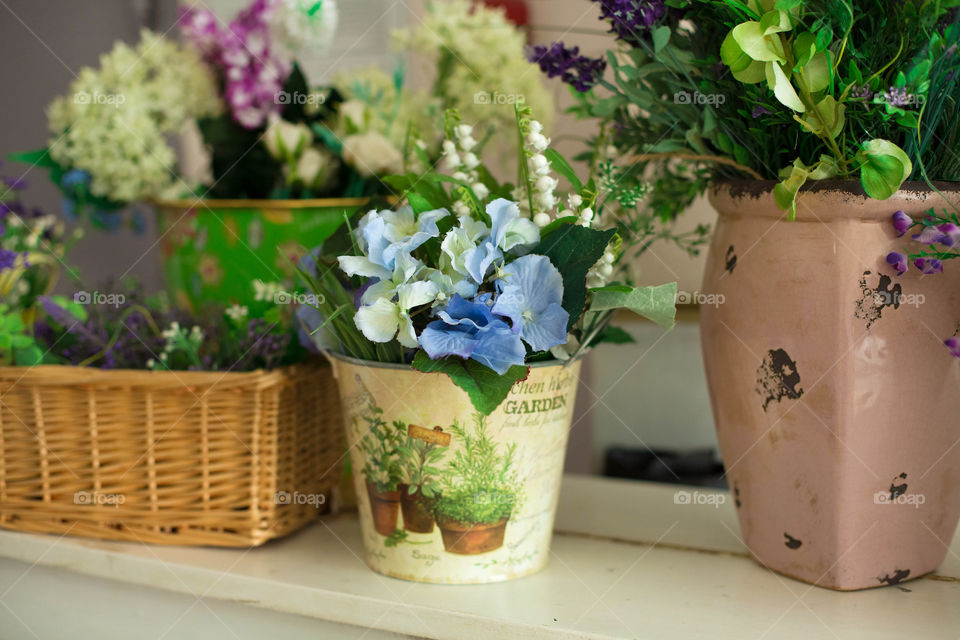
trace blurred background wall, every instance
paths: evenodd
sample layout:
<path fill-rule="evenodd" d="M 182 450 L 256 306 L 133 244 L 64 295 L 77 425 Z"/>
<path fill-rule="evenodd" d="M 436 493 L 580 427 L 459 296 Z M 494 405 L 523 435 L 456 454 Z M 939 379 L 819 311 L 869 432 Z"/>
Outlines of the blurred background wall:
<path fill-rule="evenodd" d="M 637 345 L 600 347 L 591 359 L 578 402 L 581 415 L 571 435 L 570 470 L 600 472 L 605 451 L 612 446 L 682 450 L 716 447 L 701 361 L 695 308 L 681 311 L 678 327 L 668 333 L 647 322 L 625 319 L 625 326 L 637 340 Z M 0 154 L 39 148 L 47 141 L 45 108 L 55 96 L 64 92 L 81 67 L 92 64 L 118 40 L 135 43 L 141 28 L 148 27 L 176 38 L 177 0 L 3 0 L 0 4 L 0 40 L 7 55 L 0 57 L 0 81 L 5 88 L 0 104 Z M 389 32 L 396 27 L 419 24 L 426 0 L 339 0 L 340 28 L 333 49 L 323 57 L 302 60 L 311 83 L 323 83 L 333 72 L 378 64 L 390 70 L 403 61 L 413 85 L 425 83 L 422 61 L 402 59 L 389 48 Z M 89 231 L 70 256 L 88 285 L 134 274 L 150 289 L 162 288 L 155 226 L 149 207 L 143 207 L 148 226 L 141 236 L 125 230 L 110 234 Z M 587 0 L 525 0 L 530 43 L 548 43 L 558 39 L 580 46 L 584 54 L 598 56 L 610 45 L 594 3 Z M 656 245 L 634 267 L 642 282 L 650 285 L 677 280 L 681 291 L 694 292 L 700 289 L 705 254 L 693 259 L 674 246 Z M 566 88 L 558 82 L 550 82 L 559 103 L 553 137 L 560 151 L 569 156 L 580 150 L 591 125 L 561 112 L 572 102 Z M 6 162 L 1 173 L 29 181 L 28 201 L 53 212 L 61 209 L 60 197 L 41 171 Z M 705 201 L 700 201 L 678 222 L 682 231 L 714 220 L 715 214 Z M 226 20 L 247 0 L 196 0 L 188 3 L 210 7 Z"/>

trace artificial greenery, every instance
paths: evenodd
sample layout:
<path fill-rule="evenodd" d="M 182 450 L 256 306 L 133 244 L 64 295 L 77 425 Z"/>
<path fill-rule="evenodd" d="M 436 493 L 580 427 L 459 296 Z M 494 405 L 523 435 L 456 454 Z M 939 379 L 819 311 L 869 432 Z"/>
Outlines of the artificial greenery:
<path fill-rule="evenodd" d="M 960 161 L 953 154 L 939 152 L 957 144 L 960 128 L 956 115 L 960 92 L 958 0 L 666 0 L 667 9 L 651 24 L 625 30 L 623 20 L 614 18 L 611 25 L 620 42 L 606 55 L 607 75 L 596 79 L 596 87 L 578 95 L 577 114 L 602 119 L 603 130 L 617 133 L 595 139 L 596 148 L 613 143 L 617 152 L 635 158 L 637 172 L 655 177 L 658 192 L 701 193 L 710 179 L 749 178 L 779 180 L 774 192 L 778 205 L 795 215 L 795 195 L 810 179 L 859 179 L 868 196 L 885 200 L 909 178 L 930 181 L 960 181 Z M 690 201 L 679 197 L 672 208 L 669 202 L 659 212 L 676 216 Z M 693 167 L 711 167 L 706 175 Z"/>
<path fill-rule="evenodd" d="M 460 445 L 445 469 L 442 478 L 442 492 L 434 507 L 437 518 L 445 517 L 468 525 L 477 524 L 492 524 L 509 517 L 517 508 L 522 498 L 522 491 L 518 477 L 514 469 L 516 444 L 512 443 L 504 447 L 494 442 L 487 431 L 486 418 L 481 414 L 475 414 L 473 429 L 467 430 L 455 423 L 449 428 Z"/>

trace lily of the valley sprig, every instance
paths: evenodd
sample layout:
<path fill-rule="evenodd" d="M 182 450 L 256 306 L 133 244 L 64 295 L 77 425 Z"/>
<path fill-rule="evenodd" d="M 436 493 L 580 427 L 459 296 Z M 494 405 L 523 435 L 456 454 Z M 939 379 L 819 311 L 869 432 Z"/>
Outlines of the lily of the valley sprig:
<path fill-rule="evenodd" d="M 423 372 L 443 372 L 468 393 L 477 410 L 489 415 L 500 403 L 514 383 L 526 377 L 529 363 L 576 357 L 599 341 L 629 341 L 628 334 L 608 327 L 614 309 L 627 307 L 663 325 L 672 326 L 676 284 L 637 289 L 615 280 L 623 244 L 614 227 L 604 228 L 595 212 L 598 191 L 593 178 L 581 182 L 569 164 L 549 146 L 550 142 L 527 109 L 517 107 L 518 184 L 500 183 L 480 160 L 483 147 L 473 137 L 473 128 L 450 113 L 443 145 L 446 172 L 387 177 L 386 181 L 403 193 L 406 205 L 393 210 L 372 210 L 358 216 L 300 266 L 302 277 L 320 301 L 313 312 L 300 314 L 311 334 L 327 348 L 365 360 L 408 363 Z M 574 187 L 570 193 L 558 194 L 559 173 Z"/>

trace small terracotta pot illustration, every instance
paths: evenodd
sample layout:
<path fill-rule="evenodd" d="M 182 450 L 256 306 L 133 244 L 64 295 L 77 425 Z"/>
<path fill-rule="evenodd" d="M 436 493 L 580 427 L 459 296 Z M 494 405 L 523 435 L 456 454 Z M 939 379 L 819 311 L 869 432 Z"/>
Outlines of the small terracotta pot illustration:
<path fill-rule="evenodd" d="M 384 492 L 378 492 L 375 483 L 367 481 L 366 485 L 371 507 L 371 512 L 375 529 L 380 535 L 387 536 L 393 534 L 397 527 L 399 517 L 400 495 L 400 490 Z"/>
<path fill-rule="evenodd" d="M 427 501 L 419 491 L 410 496 L 408 484 L 400 484 L 401 507 L 403 516 L 404 529 L 409 532 L 420 533 L 431 533 L 434 528 L 434 519 L 427 506 Z"/>
<path fill-rule="evenodd" d="M 489 524 L 482 523 L 470 525 L 445 517 L 439 516 L 437 523 L 440 530 L 445 550 L 450 553 L 465 555 L 478 555 L 499 549 L 503 544 L 508 518 L 504 517 L 495 523 Z"/>

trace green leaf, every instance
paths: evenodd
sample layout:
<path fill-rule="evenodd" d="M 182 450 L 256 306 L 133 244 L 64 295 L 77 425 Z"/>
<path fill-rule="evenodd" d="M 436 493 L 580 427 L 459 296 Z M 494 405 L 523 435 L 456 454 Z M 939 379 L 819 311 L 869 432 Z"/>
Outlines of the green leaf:
<path fill-rule="evenodd" d="M 776 61 L 782 64 L 786 61 L 774 46 L 772 41 L 765 36 L 763 27 L 760 22 L 749 21 L 738 25 L 732 30 L 731 34 L 743 52 L 753 60 L 764 62 Z"/>
<path fill-rule="evenodd" d="M 607 246 L 616 232 L 612 229 L 602 231 L 591 229 L 577 225 L 569 225 L 541 238 L 541 243 L 530 252 L 547 256 L 563 277 L 563 294 L 562 305 L 569 315 L 568 329 L 573 327 L 582 315 L 586 302 L 586 277 L 589 270 L 602 256 Z"/>
<path fill-rule="evenodd" d="M 906 153 L 896 145 L 888 140 L 875 139 L 864 143 L 862 150 L 857 154 L 857 158 L 861 163 L 861 181 L 865 191 L 872 198 L 884 200 L 896 193 L 901 185 L 909 176 L 912 172 L 912 164 Z"/>
<path fill-rule="evenodd" d="M 628 332 L 621 328 L 617 327 L 608 326 L 594 339 L 593 344 L 605 343 L 618 344 L 624 344 L 635 343 L 634 338 Z"/>
<path fill-rule="evenodd" d="M 433 210 L 436 208 L 428 200 L 418 193 L 413 192 L 406 194 L 407 199 L 415 214 L 419 215 L 424 212 Z"/>
<path fill-rule="evenodd" d="M 654 47 L 654 51 L 658 53 L 668 44 L 671 33 L 669 26 L 663 25 L 654 30 L 652 36 Z"/>
<path fill-rule="evenodd" d="M 563 216 L 565 217 L 558 218 L 552 221 L 547 225 L 541 229 L 541 238 L 543 238 L 563 227 L 567 225 L 575 225 L 579 220 L 579 216 Z"/>
<path fill-rule="evenodd" d="M 796 37 L 793 44 L 794 56 L 796 63 L 795 69 L 802 68 L 810 61 L 817 50 L 815 34 L 805 30 Z"/>
<path fill-rule="evenodd" d="M 465 360 L 454 356 L 431 360 L 424 350 L 418 350 L 412 364 L 415 369 L 425 373 L 442 373 L 448 375 L 455 384 L 466 392 L 477 411 L 485 415 L 491 414 L 503 401 L 515 383 L 527 379 L 529 367 L 518 365 L 513 366 L 502 376 L 484 365 L 472 359 Z"/>
<path fill-rule="evenodd" d="M 581 191 L 583 187 L 582 181 L 579 178 L 574 170 L 562 155 L 552 148 L 548 148 L 544 153 L 550 163 L 552 169 L 567 180 L 573 187 L 577 191 Z"/>
<path fill-rule="evenodd" d="M 774 93 L 776 97 L 781 103 L 795 111 L 803 113 L 806 110 L 804 105 L 790 81 L 779 64 L 775 62 L 771 62 L 766 65 L 765 69 L 768 86 Z"/>
<path fill-rule="evenodd" d="M 830 57 L 826 52 L 817 52 L 803 68 L 803 78 L 807 85 L 808 90 L 813 93 L 825 90 L 830 84 L 832 77 L 832 69 Z"/>
<path fill-rule="evenodd" d="M 665 328 L 674 326 L 676 310 L 677 282 L 662 285 L 638 288 L 617 285 L 594 289 L 590 291 L 591 302 L 590 311 L 607 311 L 617 309 L 628 309 L 652 321 Z"/>

